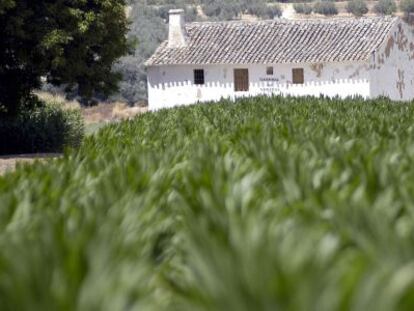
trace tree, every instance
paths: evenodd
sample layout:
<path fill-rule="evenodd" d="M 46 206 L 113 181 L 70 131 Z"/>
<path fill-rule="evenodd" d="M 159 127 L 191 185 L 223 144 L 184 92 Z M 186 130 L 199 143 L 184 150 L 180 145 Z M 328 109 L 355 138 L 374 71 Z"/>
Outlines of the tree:
<path fill-rule="evenodd" d="M 404 12 L 406 19 L 410 14 L 414 13 L 414 0 L 402 0 L 400 3 L 400 9 Z"/>
<path fill-rule="evenodd" d="M 354 15 L 358 17 L 360 17 L 367 13 L 368 11 L 368 10 L 367 6 L 364 0 L 349 0 L 347 4 L 347 9 L 348 13 L 352 13 Z"/>
<path fill-rule="evenodd" d="M 397 8 L 396 4 L 394 0 L 379 0 L 377 4 L 375 5 L 374 9 L 377 14 L 387 15 L 391 15 L 396 12 Z"/>
<path fill-rule="evenodd" d="M 295 3 L 294 2 L 293 7 L 296 13 L 300 14 L 304 14 L 307 15 L 311 14 L 313 9 L 311 5 L 306 3 Z"/>
<path fill-rule="evenodd" d="M 236 0 L 231 0 L 224 2 L 220 2 L 213 0 L 201 0 L 202 8 L 205 14 L 209 17 L 213 19 L 220 20 L 230 20 L 238 18 L 243 12 L 243 4 Z"/>
<path fill-rule="evenodd" d="M 338 11 L 336 6 L 334 2 L 328 1 L 319 1 L 315 2 L 313 7 L 313 11 L 318 14 L 321 14 L 329 16 L 330 15 L 334 15 L 338 14 Z"/>
<path fill-rule="evenodd" d="M 108 94 L 116 90 L 120 75 L 111 71 L 114 61 L 126 53 L 128 49 L 126 34 L 128 27 L 124 9 L 125 0 L 2 0 L 0 6 L 0 108 L 9 115 L 15 115 L 20 108 L 30 102 L 31 92 L 36 88 L 40 87 L 42 78 L 55 85 L 66 85 L 67 91 L 77 88 L 80 96 L 87 99 L 91 97 L 95 92 Z"/>

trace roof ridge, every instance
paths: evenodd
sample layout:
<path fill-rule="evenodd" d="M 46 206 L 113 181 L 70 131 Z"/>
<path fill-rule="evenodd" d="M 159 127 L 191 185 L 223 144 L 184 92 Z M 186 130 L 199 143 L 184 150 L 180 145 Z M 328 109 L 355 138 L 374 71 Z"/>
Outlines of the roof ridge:
<path fill-rule="evenodd" d="M 353 22 L 381 20 L 386 21 L 393 21 L 400 20 L 400 17 L 396 16 L 386 16 L 374 16 L 352 17 L 337 17 L 323 18 L 321 17 L 305 19 L 299 19 L 293 20 L 282 18 L 269 19 L 261 20 L 239 20 L 217 21 L 198 21 L 187 23 L 186 22 L 186 26 L 209 25 L 234 24 L 263 24 L 267 23 L 294 24 L 321 23 L 329 23 L 339 21 L 349 21 Z"/>

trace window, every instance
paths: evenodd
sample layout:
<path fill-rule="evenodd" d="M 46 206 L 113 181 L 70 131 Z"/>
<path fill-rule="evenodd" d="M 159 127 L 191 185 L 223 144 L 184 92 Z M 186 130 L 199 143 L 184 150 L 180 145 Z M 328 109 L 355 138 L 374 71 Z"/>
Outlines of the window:
<path fill-rule="evenodd" d="M 274 71 L 273 73 L 273 67 L 267 67 L 266 71 L 267 75 L 273 75 Z"/>
<path fill-rule="evenodd" d="M 205 84 L 204 71 L 203 69 L 198 69 L 194 70 L 194 84 L 197 85 L 203 85 Z"/>
<path fill-rule="evenodd" d="M 304 72 L 303 68 L 296 68 L 292 69 L 292 80 L 293 84 L 303 84 L 304 82 Z"/>
<path fill-rule="evenodd" d="M 249 76 L 248 69 L 235 69 L 234 72 L 234 83 L 235 91 L 238 92 L 245 92 L 249 91 Z"/>

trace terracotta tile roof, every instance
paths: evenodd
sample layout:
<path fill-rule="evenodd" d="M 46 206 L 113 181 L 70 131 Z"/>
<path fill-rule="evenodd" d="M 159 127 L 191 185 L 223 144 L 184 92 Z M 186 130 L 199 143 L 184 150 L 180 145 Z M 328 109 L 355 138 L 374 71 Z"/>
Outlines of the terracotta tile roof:
<path fill-rule="evenodd" d="M 260 63 L 264 64 L 283 63 L 353 61 L 367 60 L 372 52 L 383 42 L 389 31 L 399 19 L 395 17 L 377 17 L 373 18 L 351 18 L 297 21 L 278 20 L 251 22 L 242 21 L 232 22 L 212 22 L 187 24 L 188 46 L 181 48 L 167 48 L 167 42 L 163 42 L 150 59 L 146 62 L 146 66 L 159 65 L 186 64 L 245 64 Z"/>

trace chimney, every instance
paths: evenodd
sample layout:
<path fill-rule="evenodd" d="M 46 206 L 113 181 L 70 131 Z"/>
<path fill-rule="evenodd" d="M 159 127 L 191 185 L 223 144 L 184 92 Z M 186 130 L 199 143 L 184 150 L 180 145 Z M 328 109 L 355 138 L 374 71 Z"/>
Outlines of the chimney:
<path fill-rule="evenodd" d="M 184 9 L 175 9 L 169 11 L 169 25 L 168 48 L 176 48 L 185 47 L 187 44 L 187 38 L 185 28 L 184 13 Z"/>

